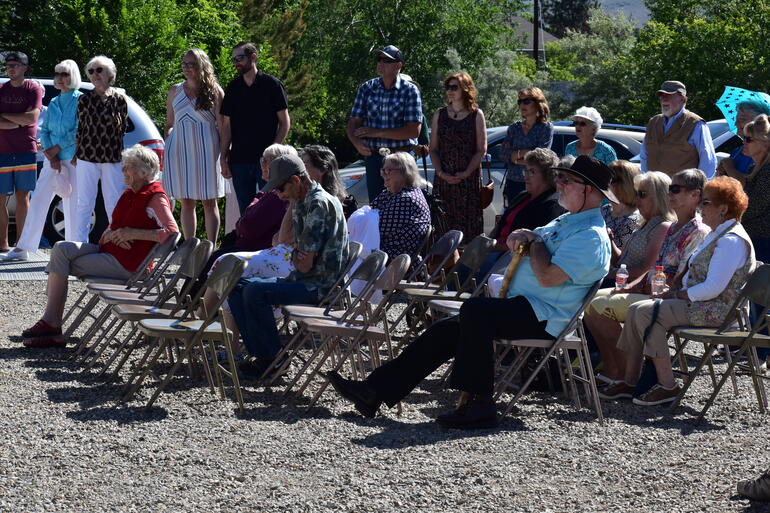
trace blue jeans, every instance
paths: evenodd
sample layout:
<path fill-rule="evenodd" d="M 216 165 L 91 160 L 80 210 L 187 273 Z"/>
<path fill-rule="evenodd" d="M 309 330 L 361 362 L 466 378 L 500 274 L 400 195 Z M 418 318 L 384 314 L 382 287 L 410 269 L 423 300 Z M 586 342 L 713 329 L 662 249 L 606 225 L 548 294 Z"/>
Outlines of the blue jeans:
<path fill-rule="evenodd" d="M 308 290 L 303 283 L 289 282 L 282 278 L 251 278 L 240 280 L 228 297 L 228 302 L 233 316 L 240 331 L 247 350 L 250 355 L 262 360 L 272 361 L 280 350 L 280 341 L 276 321 L 273 314 L 273 306 L 296 304 L 319 304 L 319 292 L 315 290 Z"/>
<path fill-rule="evenodd" d="M 367 182 L 367 188 L 370 205 L 384 188 L 384 181 L 380 173 L 385 158 L 375 149 L 370 156 L 365 157 L 366 176 Z"/>
<path fill-rule="evenodd" d="M 261 176 L 262 172 L 260 162 L 254 163 L 236 163 L 230 164 L 233 184 L 239 208 L 241 216 L 255 197 L 258 190 L 262 188 L 266 183 Z"/>

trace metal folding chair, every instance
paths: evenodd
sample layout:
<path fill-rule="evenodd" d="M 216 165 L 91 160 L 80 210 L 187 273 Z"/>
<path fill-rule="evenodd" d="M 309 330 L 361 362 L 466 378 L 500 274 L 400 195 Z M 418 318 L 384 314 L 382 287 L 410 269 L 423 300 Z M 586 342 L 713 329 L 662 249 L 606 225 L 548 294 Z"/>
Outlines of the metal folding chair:
<path fill-rule="evenodd" d="M 516 387 L 513 381 L 519 374 L 535 349 L 544 350 L 544 355 L 508 402 L 502 413 L 507 415 L 521 396 L 525 394 L 538 373 L 542 371 L 551 357 L 555 356 L 561 371 L 560 374 L 564 390 L 571 395 L 576 408 L 581 408 L 580 398 L 576 384 L 581 383 L 588 400 L 592 405 L 600 423 L 604 421 L 582 321 L 583 312 L 600 288 L 601 280 L 598 280 L 588 291 L 581 305 L 555 340 L 541 339 L 496 340 L 497 356 L 495 366 L 496 371 L 495 400 L 499 399 L 507 389 Z M 503 365 L 503 361 L 513 349 L 519 350 L 510 366 Z M 577 354 L 577 370 L 573 366 L 573 357 L 571 352 Z"/>
<path fill-rule="evenodd" d="M 728 378 L 734 378 L 736 369 L 743 357 L 747 358 L 746 364 L 752 380 L 760 411 L 765 414 L 769 405 L 763 381 L 768 378 L 759 372 L 760 363 L 756 351 L 757 347 L 770 348 L 770 336 L 766 335 L 769 326 L 768 313 L 770 306 L 770 265 L 765 264 L 759 267 L 751 274 L 721 325 L 716 328 L 683 327 L 674 329 L 672 333 L 677 347 L 675 358 L 682 353 L 688 342 L 696 342 L 704 345 L 704 352 L 695 368 L 688 373 L 683 387 L 677 398 L 670 408 L 673 409 L 680 404 L 693 381 L 707 364 L 713 369 L 712 359 L 719 345 L 723 345 L 727 355 L 731 351 L 730 347 L 740 346 L 738 352 L 733 356 L 720 380 L 714 384 L 714 389 L 695 421 L 700 423 L 711 406 Z M 752 325 L 745 313 L 749 300 L 762 308 L 757 321 Z"/>

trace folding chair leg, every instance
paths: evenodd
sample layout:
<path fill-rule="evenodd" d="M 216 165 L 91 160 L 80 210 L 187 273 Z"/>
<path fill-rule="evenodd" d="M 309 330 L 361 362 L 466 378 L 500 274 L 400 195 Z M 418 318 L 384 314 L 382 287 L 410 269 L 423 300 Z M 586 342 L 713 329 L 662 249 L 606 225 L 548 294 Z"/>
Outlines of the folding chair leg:
<path fill-rule="evenodd" d="M 706 364 L 706 359 L 710 360 L 710 355 L 713 351 L 715 345 L 711 344 L 704 344 L 704 354 L 694 369 L 687 374 L 689 376 L 676 399 L 668 409 L 672 411 L 680 404 L 690 386 Z"/>
<path fill-rule="evenodd" d="M 312 363 L 313 361 L 323 349 L 326 342 L 322 337 L 317 347 L 314 348 L 313 352 L 286 388 L 283 393 L 283 397 L 286 397 L 301 378 L 303 374 L 308 368 Z"/>
<path fill-rule="evenodd" d="M 185 358 L 190 359 L 195 340 L 190 340 L 185 345 L 185 350 L 182 357 L 178 358 L 154 392 L 145 407 L 145 411 L 149 411 L 156 400 L 171 380 L 182 365 Z M 149 369 L 155 364 L 156 358 L 147 369 Z"/>
<path fill-rule="evenodd" d="M 86 303 L 73 321 L 64 332 L 63 335 L 65 339 L 70 338 L 75 331 L 98 303 L 99 299 L 97 294 L 93 294 Z M 89 292 L 85 291 L 81 296 L 81 298 Z M 79 298 L 78 302 L 83 300 Z"/>
<path fill-rule="evenodd" d="M 157 342 L 157 346 L 154 346 L 151 341 L 149 346 L 129 377 L 124 388 L 125 392 L 123 397 L 122 402 L 126 402 L 138 389 L 141 383 L 150 372 L 151 367 L 163 352 L 168 343 L 168 339 L 155 339 Z M 149 357 L 153 355 L 151 359 Z"/>
<path fill-rule="evenodd" d="M 83 341 L 83 347 L 87 347 L 75 360 L 75 364 L 84 365 L 95 352 L 97 348 L 101 347 L 105 340 L 109 343 L 109 336 L 112 332 L 120 320 L 117 316 L 112 318 L 104 329 L 103 327 L 101 336 L 97 336 L 96 333 L 99 330 L 94 330 L 92 336 Z M 93 344 L 88 345 L 88 343 L 93 340 Z M 121 323 L 121 328 L 124 323 Z"/>
<path fill-rule="evenodd" d="M 722 376 L 714 390 L 696 419 L 695 424 L 699 424 L 703 419 L 708 410 L 714 402 L 719 392 L 731 373 L 733 373 L 741 356 L 743 356 L 746 348 L 742 348 L 730 364 L 725 372 Z M 760 400 L 760 409 L 762 413 L 765 413 L 764 405 L 762 405 Z"/>
<path fill-rule="evenodd" d="M 113 340 L 117 341 L 118 334 L 128 321 L 124 319 L 117 327 L 110 332 L 109 330 L 105 335 L 95 351 L 94 355 L 88 363 L 84 366 L 84 371 L 91 369 L 99 360 L 108 347 Z"/>
<path fill-rule="evenodd" d="M 112 382 L 117 379 L 120 371 L 127 361 L 129 357 L 137 347 L 138 347 L 142 340 L 147 340 L 150 338 L 138 331 L 137 327 L 132 334 L 133 336 L 126 339 L 112 354 L 102 370 L 97 376 L 101 376 L 105 373 L 113 361 L 114 361 L 123 349 L 124 353 L 117 366 L 106 381 L 108 382 Z"/>

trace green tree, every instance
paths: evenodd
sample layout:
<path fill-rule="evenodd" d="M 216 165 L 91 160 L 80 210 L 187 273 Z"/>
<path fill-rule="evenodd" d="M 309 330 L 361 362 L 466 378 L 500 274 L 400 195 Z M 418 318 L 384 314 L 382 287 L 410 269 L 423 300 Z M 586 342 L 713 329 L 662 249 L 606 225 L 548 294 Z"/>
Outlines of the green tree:
<path fill-rule="evenodd" d="M 598 9 L 600 5 L 598 0 L 543 0 L 543 21 L 547 27 L 548 31 L 559 37 L 564 37 L 569 31 L 586 32 L 590 31 L 589 18 L 589 11 L 592 9 Z"/>

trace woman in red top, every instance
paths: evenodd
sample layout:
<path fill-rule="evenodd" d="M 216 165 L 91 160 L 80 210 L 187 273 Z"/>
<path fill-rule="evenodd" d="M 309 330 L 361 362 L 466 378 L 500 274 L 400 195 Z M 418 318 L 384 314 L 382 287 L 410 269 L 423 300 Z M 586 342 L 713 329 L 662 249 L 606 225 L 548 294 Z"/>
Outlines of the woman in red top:
<path fill-rule="evenodd" d="M 67 241 L 60 241 L 54 246 L 48 266 L 47 305 L 42 318 L 32 327 L 22 332 L 27 347 L 64 347 L 66 343 L 62 336 L 61 326 L 68 285 L 68 275 L 81 276 L 87 275 L 108 278 L 127 279 L 138 267 L 156 243 L 162 242 L 178 231 L 167 196 L 159 181 L 159 163 L 157 155 L 150 149 L 136 145 L 122 152 L 122 171 L 127 188 L 116 204 L 110 227 L 103 233 L 98 244 Z"/>

